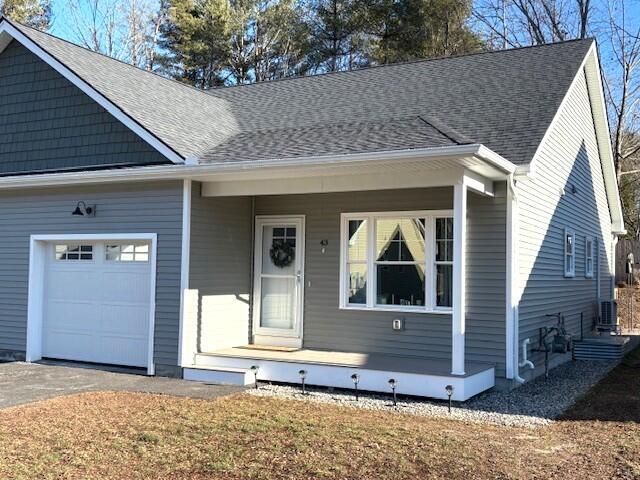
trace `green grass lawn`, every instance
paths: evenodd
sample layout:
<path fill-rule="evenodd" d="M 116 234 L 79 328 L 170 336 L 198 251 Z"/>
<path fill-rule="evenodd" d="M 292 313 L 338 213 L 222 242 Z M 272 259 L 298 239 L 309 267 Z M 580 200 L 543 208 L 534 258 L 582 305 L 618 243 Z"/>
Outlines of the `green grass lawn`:
<path fill-rule="evenodd" d="M 0 478 L 143 478 L 298 479 L 317 478 L 340 479 L 463 479 L 486 478 L 548 479 L 640 479 L 640 351 L 636 352 L 577 404 L 562 420 L 546 428 L 526 429 L 417 417 L 391 412 L 377 412 L 238 394 L 209 401 L 155 395 L 122 393 L 91 393 L 69 396 L 0 411 Z"/>

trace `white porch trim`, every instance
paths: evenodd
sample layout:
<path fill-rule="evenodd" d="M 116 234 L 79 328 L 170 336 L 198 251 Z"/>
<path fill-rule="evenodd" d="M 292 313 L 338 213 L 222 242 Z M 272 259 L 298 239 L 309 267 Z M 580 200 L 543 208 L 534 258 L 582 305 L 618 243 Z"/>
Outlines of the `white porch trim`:
<path fill-rule="evenodd" d="M 349 365 L 288 359 L 273 359 L 257 358 L 248 351 L 247 354 L 235 356 L 210 354 L 199 354 L 196 358 L 196 364 L 184 369 L 184 379 L 218 383 L 247 385 L 253 382 L 253 374 L 250 374 L 250 366 L 259 366 L 258 381 L 270 381 L 294 384 L 300 384 L 299 370 L 307 370 L 306 384 L 310 385 L 349 389 L 353 389 L 352 373 L 360 374 L 359 390 L 391 394 L 388 381 L 391 377 L 397 381 L 396 392 L 401 395 L 412 395 L 447 400 L 446 386 L 451 384 L 454 388 L 452 399 L 456 401 L 464 401 L 495 386 L 495 370 L 493 366 L 484 366 L 467 375 L 448 375 L 428 368 L 428 360 L 424 371 L 419 372 L 394 368 L 393 364 L 377 366 L 373 369 L 367 365 Z"/>
<path fill-rule="evenodd" d="M 103 234 L 35 234 L 30 236 L 27 327 L 26 362 L 35 362 L 42 358 L 43 313 L 44 297 L 44 279 L 47 242 L 62 241 L 104 241 L 141 240 L 150 242 L 150 264 L 151 269 L 150 284 L 149 315 L 147 369 L 147 375 L 154 375 L 155 371 L 154 360 L 154 337 L 156 304 L 155 300 L 156 294 L 157 237 L 156 233 L 107 233 Z"/>
<path fill-rule="evenodd" d="M 277 159 L 266 161 L 248 161 L 228 162 L 204 165 L 165 165 L 93 171 L 84 171 L 19 175 L 0 178 L 0 189 L 74 185 L 75 184 L 98 184 L 102 183 L 192 179 L 203 182 L 214 181 L 242 181 L 266 179 L 313 177 L 332 174 L 336 176 L 344 175 L 349 168 L 356 174 L 361 174 L 365 166 L 375 173 L 374 167 L 383 167 L 394 170 L 413 167 L 420 166 L 424 167 L 425 161 L 433 167 L 430 171 L 430 176 L 443 169 L 456 170 L 459 174 L 464 168 L 488 179 L 504 178 L 515 171 L 515 166 L 482 145 L 475 144 L 462 146 L 379 152 L 367 154 L 357 154 L 317 156 Z M 469 160 L 473 160 L 474 165 L 469 165 Z"/>
<path fill-rule="evenodd" d="M 464 175 L 454 186 L 454 212 L 453 227 L 454 231 L 453 250 L 453 294 L 452 333 L 451 374 L 456 375 L 465 375 L 465 348 L 466 284 L 465 280 L 466 274 L 466 261 L 467 200 L 467 194 L 469 179 Z"/>
<path fill-rule="evenodd" d="M 183 367 L 192 363 L 194 356 L 197 352 L 197 330 L 198 326 L 197 305 L 197 293 L 189 291 L 190 262 L 191 218 L 192 186 L 192 180 L 183 180 L 183 189 L 182 228 L 181 261 L 180 292 L 179 343 L 179 351 L 178 358 L 179 366 Z"/>

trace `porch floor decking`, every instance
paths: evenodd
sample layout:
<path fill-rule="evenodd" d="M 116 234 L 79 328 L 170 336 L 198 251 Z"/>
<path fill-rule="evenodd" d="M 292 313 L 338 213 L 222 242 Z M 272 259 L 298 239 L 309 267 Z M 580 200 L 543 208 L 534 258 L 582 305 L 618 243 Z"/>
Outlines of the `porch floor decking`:
<path fill-rule="evenodd" d="M 226 357 L 284 362 L 312 364 L 367 369 L 365 370 L 388 371 L 424 375 L 451 376 L 451 362 L 447 360 L 440 360 L 421 357 L 392 355 L 376 353 L 365 353 L 303 349 L 291 351 L 263 350 L 241 346 L 200 353 L 199 355 L 205 356 Z M 456 376 L 463 378 L 483 372 L 494 367 L 493 364 L 472 362 L 465 365 L 465 375 Z"/>

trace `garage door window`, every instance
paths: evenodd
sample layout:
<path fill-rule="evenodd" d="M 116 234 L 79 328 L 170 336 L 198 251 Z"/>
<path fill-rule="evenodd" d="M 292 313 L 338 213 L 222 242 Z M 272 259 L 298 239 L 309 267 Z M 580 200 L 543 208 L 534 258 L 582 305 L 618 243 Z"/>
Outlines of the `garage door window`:
<path fill-rule="evenodd" d="M 149 259 L 149 244 L 121 244 L 117 245 L 106 245 L 106 261 L 125 262 L 147 262 Z"/>
<path fill-rule="evenodd" d="M 93 245 L 81 245 L 57 244 L 55 247 L 55 256 L 56 260 L 66 261 L 67 260 L 93 260 Z"/>

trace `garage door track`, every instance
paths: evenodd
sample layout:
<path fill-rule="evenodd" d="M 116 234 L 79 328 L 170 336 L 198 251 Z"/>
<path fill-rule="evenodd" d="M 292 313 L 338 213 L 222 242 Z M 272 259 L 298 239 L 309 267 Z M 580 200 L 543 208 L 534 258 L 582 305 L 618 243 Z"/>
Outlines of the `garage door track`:
<path fill-rule="evenodd" d="M 65 395 L 91 391 L 119 391 L 152 393 L 208 399 L 240 391 L 241 387 L 213 385 L 173 378 L 155 377 L 126 373 L 118 373 L 81 366 L 62 364 L 43 364 L 16 362 L 0 364 L 0 409 Z"/>

